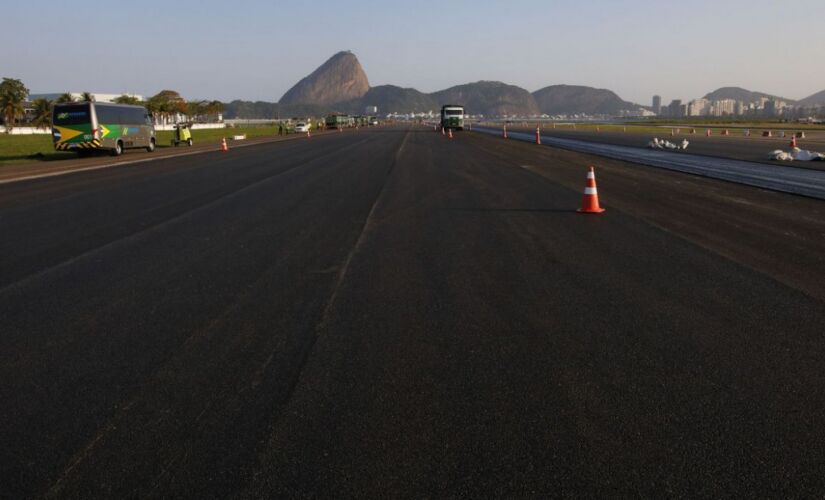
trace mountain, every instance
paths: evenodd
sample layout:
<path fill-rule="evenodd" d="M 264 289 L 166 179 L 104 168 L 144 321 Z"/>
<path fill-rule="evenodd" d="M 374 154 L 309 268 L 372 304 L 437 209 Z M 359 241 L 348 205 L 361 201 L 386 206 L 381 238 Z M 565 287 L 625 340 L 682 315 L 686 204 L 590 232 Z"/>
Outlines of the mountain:
<path fill-rule="evenodd" d="M 298 104 L 328 105 L 361 98 L 370 89 L 367 77 L 357 58 L 352 52 L 343 51 L 334 55 L 308 76 L 301 80 L 283 95 L 278 104 Z"/>
<path fill-rule="evenodd" d="M 431 95 L 423 93 L 413 88 L 403 88 L 392 85 L 382 85 L 370 88 L 355 104 L 348 106 L 353 111 L 361 114 L 366 106 L 377 106 L 381 113 L 391 113 L 424 112 L 441 108 Z"/>
<path fill-rule="evenodd" d="M 235 100 L 225 104 L 223 116 L 227 119 L 268 119 L 298 117 L 315 116 L 323 116 L 333 110 L 331 107 L 311 104 L 292 104 L 284 105 L 277 103 L 258 101 L 253 102 L 249 101 Z"/>
<path fill-rule="evenodd" d="M 796 101 L 789 99 L 760 92 L 756 92 L 738 87 L 723 87 L 705 95 L 704 98 L 710 100 L 714 100 L 731 99 L 745 102 L 746 103 L 756 102 L 762 98 L 775 99 L 780 99 L 792 104 Z"/>
<path fill-rule="evenodd" d="M 825 106 L 825 90 L 824 90 L 800 100 L 798 104 L 806 107 L 821 106 Z"/>
<path fill-rule="evenodd" d="M 534 98 L 528 91 L 519 87 L 495 81 L 480 81 L 473 83 L 456 86 L 430 94 L 437 104 L 437 108 L 446 104 L 458 104 L 463 105 L 469 114 L 482 114 L 486 116 L 500 116 L 511 115 L 528 116 L 541 114 Z"/>
<path fill-rule="evenodd" d="M 584 86 L 566 85 L 553 85 L 537 90 L 533 95 L 541 112 L 550 115 L 583 113 L 590 114 L 612 115 L 624 110 L 636 110 L 641 106 L 623 100 L 612 91 L 605 89 L 598 89 Z"/>

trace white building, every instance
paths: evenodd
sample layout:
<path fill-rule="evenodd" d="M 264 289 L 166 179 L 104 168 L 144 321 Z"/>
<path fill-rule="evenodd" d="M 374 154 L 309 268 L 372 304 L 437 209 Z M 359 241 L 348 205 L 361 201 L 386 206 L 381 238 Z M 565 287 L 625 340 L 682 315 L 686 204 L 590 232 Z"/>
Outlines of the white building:
<path fill-rule="evenodd" d="M 698 98 L 700 99 L 695 99 L 689 102 L 688 105 L 687 116 L 704 116 L 709 113 L 710 101 L 703 98 Z"/>

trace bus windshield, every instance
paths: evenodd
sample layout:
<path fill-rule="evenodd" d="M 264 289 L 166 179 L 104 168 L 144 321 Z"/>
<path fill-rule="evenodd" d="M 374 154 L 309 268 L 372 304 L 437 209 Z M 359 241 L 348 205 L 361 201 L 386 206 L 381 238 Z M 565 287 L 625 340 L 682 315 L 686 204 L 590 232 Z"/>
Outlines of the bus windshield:
<path fill-rule="evenodd" d="M 458 116 L 463 114 L 463 110 L 459 109 L 448 109 L 444 111 L 447 116 Z"/>
<path fill-rule="evenodd" d="M 91 123 L 90 111 L 89 103 L 82 103 L 78 104 L 57 105 L 54 110 L 54 116 L 53 123 L 56 125 L 73 125 Z"/>

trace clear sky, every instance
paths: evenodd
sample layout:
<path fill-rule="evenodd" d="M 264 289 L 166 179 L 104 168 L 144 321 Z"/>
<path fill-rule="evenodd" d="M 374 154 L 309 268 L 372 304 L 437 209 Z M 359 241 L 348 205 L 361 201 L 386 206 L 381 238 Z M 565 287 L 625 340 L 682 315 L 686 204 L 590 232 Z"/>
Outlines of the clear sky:
<path fill-rule="evenodd" d="M 132 92 L 151 96 L 163 89 L 178 90 L 185 98 L 234 99 L 277 101 L 286 90 L 340 49 L 354 51 L 373 85 L 393 84 L 428 92 L 478 80 L 500 80 L 533 91 L 550 84 L 579 84 L 612 89 L 625 99 L 648 105 L 654 92 L 663 95 L 663 100 L 696 98 L 721 86 L 738 86 L 797 99 L 825 89 L 825 0 L 692 0 L 683 2 L 636 0 L 549 0 L 333 1 L 321 0 L 277 2 L 251 1 L 84 2 L 11 0 L 2 7 L 3 28 L 0 33 L 0 77 L 20 78 L 33 93 L 75 91 L 110 93 Z"/>

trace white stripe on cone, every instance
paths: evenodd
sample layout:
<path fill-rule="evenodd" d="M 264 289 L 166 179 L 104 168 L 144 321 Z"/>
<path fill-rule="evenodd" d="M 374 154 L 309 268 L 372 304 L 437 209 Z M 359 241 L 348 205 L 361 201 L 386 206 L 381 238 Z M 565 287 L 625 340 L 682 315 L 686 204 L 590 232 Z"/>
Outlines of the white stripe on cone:
<path fill-rule="evenodd" d="M 587 195 L 597 195 L 597 188 L 593 187 L 585 187 L 584 190 L 584 194 Z"/>

